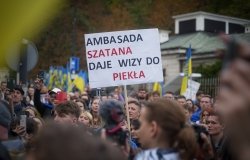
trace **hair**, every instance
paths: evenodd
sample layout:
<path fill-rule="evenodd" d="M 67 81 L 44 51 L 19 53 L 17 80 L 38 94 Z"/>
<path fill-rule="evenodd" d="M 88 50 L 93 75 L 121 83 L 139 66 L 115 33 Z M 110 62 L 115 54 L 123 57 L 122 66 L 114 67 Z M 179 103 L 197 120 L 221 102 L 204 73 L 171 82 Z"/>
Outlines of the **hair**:
<path fill-rule="evenodd" d="M 186 101 L 186 97 L 182 95 L 179 95 L 179 97 L 178 95 L 176 99 L 178 100 L 179 99 L 185 99 Z"/>
<path fill-rule="evenodd" d="M 218 120 L 220 124 L 223 124 L 224 123 L 222 118 L 220 114 L 214 110 L 212 109 L 210 109 L 209 116 L 214 116 L 218 117 Z"/>
<path fill-rule="evenodd" d="M 104 159 L 113 160 L 125 160 L 125 156 L 118 149 L 97 137 L 89 135 L 84 128 L 65 124 L 60 124 L 50 123 L 44 127 L 44 128 L 34 139 L 27 147 L 27 155 L 31 157 L 36 160 L 70 160 L 68 159 L 79 160 L 85 159 L 92 160 L 100 160 Z"/>
<path fill-rule="evenodd" d="M 170 94 L 174 95 L 174 93 L 170 91 L 168 91 L 164 94 Z"/>
<path fill-rule="evenodd" d="M 196 94 L 196 96 L 200 96 L 201 95 L 205 93 L 202 91 L 198 91 Z"/>
<path fill-rule="evenodd" d="M 93 117 L 91 113 L 87 111 L 83 111 L 81 114 L 85 115 L 87 118 L 88 116 L 88 118 L 90 122 L 90 126 L 94 125 L 93 124 Z"/>
<path fill-rule="evenodd" d="M 164 133 L 163 134 L 165 135 L 161 135 L 164 140 L 168 140 L 171 148 L 175 148 L 179 152 L 182 159 L 192 159 L 194 156 L 196 152 L 197 146 L 195 134 L 193 129 L 189 126 L 185 126 L 186 118 L 182 108 L 180 107 L 179 106 L 177 102 L 173 101 L 164 98 L 160 98 L 156 101 L 154 101 L 147 103 L 144 104 L 143 107 L 146 107 L 148 111 L 146 117 L 149 122 L 155 121 L 162 129 Z"/>
<path fill-rule="evenodd" d="M 32 110 L 35 114 L 35 117 L 37 117 L 41 118 L 41 116 L 37 109 L 33 107 L 29 106 L 25 108 L 24 111 L 27 111 L 28 109 Z"/>
<path fill-rule="evenodd" d="M 212 101 L 212 97 L 209 95 L 204 95 L 200 98 L 209 98 L 210 100 L 211 103 Z"/>
<path fill-rule="evenodd" d="M 141 108 L 141 105 L 139 101 L 137 100 L 132 100 L 128 101 L 128 106 L 130 104 L 134 104 L 140 108 Z"/>
<path fill-rule="evenodd" d="M 81 112 L 80 108 L 75 102 L 71 101 L 67 101 L 63 103 L 60 103 L 57 107 L 56 105 L 55 110 L 59 115 L 62 114 L 67 114 L 65 115 L 71 114 L 75 116 L 77 118 L 79 118 Z"/>
<path fill-rule="evenodd" d="M 131 121 L 131 126 L 134 126 L 135 130 L 139 129 L 140 127 L 140 123 L 138 119 L 135 119 Z"/>
<path fill-rule="evenodd" d="M 38 125 L 36 121 L 32 118 L 27 118 L 26 124 L 27 126 L 26 130 L 27 134 L 37 134 L 38 130 Z"/>

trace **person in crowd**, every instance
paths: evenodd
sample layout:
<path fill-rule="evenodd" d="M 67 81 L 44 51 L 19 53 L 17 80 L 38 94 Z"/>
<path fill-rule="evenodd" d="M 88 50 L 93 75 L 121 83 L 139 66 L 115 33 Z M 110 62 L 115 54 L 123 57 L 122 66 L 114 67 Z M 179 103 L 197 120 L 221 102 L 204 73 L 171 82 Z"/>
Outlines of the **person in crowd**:
<path fill-rule="evenodd" d="M 9 102 L 11 109 L 12 107 L 14 112 L 12 113 L 15 114 L 17 117 L 20 116 L 24 108 L 28 106 L 23 102 L 23 100 L 24 92 L 21 86 L 17 85 L 18 86 L 15 86 L 13 90 L 12 97 L 10 100 L 10 104 Z"/>
<path fill-rule="evenodd" d="M 28 114 L 28 117 L 33 118 L 37 117 L 41 118 L 41 116 L 37 109 L 35 107 L 29 106 L 25 108 L 24 111 L 25 112 Z"/>
<path fill-rule="evenodd" d="M 85 111 L 87 108 L 85 103 L 84 100 L 79 99 L 75 99 L 77 100 L 75 101 L 79 107 L 80 107 L 81 111 Z"/>
<path fill-rule="evenodd" d="M 91 108 L 90 113 L 92 114 L 93 118 L 93 126 L 91 126 L 95 129 L 98 129 L 102 127 L 103 123 L 102 125 L 102 120 L 99 114 L 99 106 L 100 100 L 97 96 L 96 98 L 94 98 L 91 104 Z"/>
<path fill-rule="evenodd" d="M 160 93 L 157 91 L 152 91 L 154 92 L 150 92 L 148 95 L 148 101 L 152 101 L 158 98 L 160 98 Z"/>
<path fill-rule="evenodd" d="M 0 159 L 3 160 L 9 160 L 11 159 L 9 154 L 8 151 L 5 146 L 2 145 L 2 141 L 4 140 L 8 140 L 8 131 L 10 127 L 11 119 L 11 115 L 6 106 L 2 103 L 0 103 Z"/>
<path fill-rule="evenodd" d="M 193 102 L 192 99 L 188 99 L 186 100 L 188 107 L 192 109 L 192 111 L 193 113 L 196 109 L 196 107 Z"/>
<path fill-rule="evenodd" d="M 217 159 L 221 159 L 224 155 L 222 154 L 226 154 L 225 142 L 224 135 L 224 126 L 221 119 L 217 113 L 215 112 L 211 112 L 207 119 L 206 123 L 208 128 L 208 132 L 211 138 L 212 148 L 213 146 L 214 152 L 214 158 Z"/>
<path fill-rule="evenodd" d="M 56 92 L 58 92 L 58 90 L 56 89 L 51 90 L 49 93 L 50 94 L 43 94 L 47 96 L 48 97 L 42 97 L 44 100 L 42 103 L 41 99 L 41 92 L 44 87 L 44 84 L 42 79 L 37 78 L 35 81 L 35 86 L 34 101 L 34 105 L 39 112 L 42 118 L 51 118 L 52 116 L 52 110 L 54 107 L 54 101 L 56 97 Z"/>
<path fill-rule="evenodd" d="M 84 109 L 89 110 L 88 106 L 89 106 L 90 99 L 87 91 L 83 91 L 81 94 L 80 99 L 83 100 L 86 106 L 86 108 Z"/>
<path fill-rule="evenodd" d="M 139 101 L 147 100 L 147 90 L 144 88 L 139 88 L 138 92 L 137 93 L 137 97 Z"/>
<path fill-rule="evenodd" d="M 102 117 L 104 124 L 103 128 L 104 128 L 106 136 L 106 138 L 112 142 L 113 142 L 114 145 L 118 145 L 121 149 L 125 155 L 129 156 L 130 151 L 129 146 L 129 141 L 127 132 L 126 128 L 124 131 L 124 127 L 125 115 L 123 111 L 123 104 L 117 100 L 105 100 L 107 101 L 102 101 L 100 104 L 100 116 Z"/>
<path fill-rule="evenodd" d="M 97 137 L 89 135 L 84 128 L 79 127 L 75 127 L 69 124 L 61 124 L 49 123 L 43 129 L 29 146 L 27 146 L 26 160 L 80 160 L 84 159 L 89 160 L 99 160 L 103 159 L 108 160 L 124 160 L 126 159 L 122 153 L 116 147 L 109 144 Z"/>
<path fill-rule="evenodd" d="M 54 121 L 60 123 L 67 123 L 75 125 L 77 125 L 79 117 L 81 112 L 80 108 L 75 102 L 71 101 L 67 101 L 63 103 L 61 103 L 55 107 L 54 117 Z"/>
<path fill-rule="evenodd" d="M 162 96 L 167 99 L 174 100 L 174 93 L 170 91 L 168 91 Z"/>
<path fill-rule="evenodd" d="M 7 82 L 3 81 L 2 80 L 0 87 L 1 98 L 0 96 L 1 100 L 4 100 L 5 98 L 5 94 L 7 87 Z"/>
<path fill-rule="evenodd" d="M 177 98 L 177 102 L 178 102 L 180 106 L 184 107 L 187 103 L 186 101 L 186 97 L 181 95 L 180 94 Z"/>
<path fill-rule="evenodd" d="M 191 117 L 191 121 L 194 122 L 195 122 L 200 120 L 200 116 L 203 109 L 204 110 L 206 108 L 210 108 L 211 110 L 212 106 L 211 96 L 207 95 L 204 95 L 200 100 L 200 105 L 197 106 L 197 109 L 196 109 Z"/>
<path fill-rule="evenodd" d="M 203 91 L 199 90 L 196 94 L 196 101 L 195 99 L 194 103 L 196 106 L 200 106 L 200 102 L 201 98 L 205 95 Z"/>
<path fill-rule="evenodd" d="M 192 125 L 193 124 L 191 120 L 191 116 L 193 112 L 192 108 L 189 108 L 191 107 L 187 104 L 183 107 L 181 107 L 185 110 L 184 111 L 186 118 L 186 124 L 188 125 Z"/>
<path fill-rule="evenodd" d="M 29 84 L 31 85 L 28 85 L 28 89 L 26 99 L 27 104 L 34 105 L 34 97 L 35 89 L 33 84 Z"/>
<path fill-rule="evenodd" d="M 202 98 L 200 100 L 200 105 L 202 109 L 208 108 L 212 108 L 212 99 L 210 95 L 206 95 L 202 96 Z"/>
<path fill-rule="evenodd" d="M 79 122 L 84 124 L 86 126 L 90 128 L 92 127 L 93 123 L 93 117 L 90 112 L 86 111 L 82 111 L 79 117 L 79 121 L 78 119 Z"/>
<path fill-rule="evenodd" d="M 140 110 L 141 106 L 139 102 L 137 100 L 133 100 L 128 102 L 128 106 L 129 118 L 132 120 L 139 119 L 140 114 Z"/>
<path fill-rule="evenodd" d="M 139 129 L 140 125 L 140 123 L 138 119 L 134 119 L 136 120 L 132 120 L 131 123 L 131 139 L 140 149 L 141 146 L 139 142 L 137 131 Z"/>
<path fill-rule="evenodd" d="M 213 109 L 211 108 L 205 108 L 201 111 L 200 116 L 200 120 L 195 122 L 197 124 L 202 125 L 207 128 L 207 123 L 208 117 L 209 117 L 211 112 L 213 112 Z"/>
<path fill-rule="evenodd" d="M 138 133 L 139 141 L 145 150 L 138 154 L 135 159 L 138 160 L 151 160 L 166 159 L 177 160 L 181 159 L 184 160 L 188 160 L 193 159 L 196 153 L 197 146 L 196 139 L 194 131 L 191 127 L 186 125 L 186 117 L 184 113 L 182 108 L 174 101 L 163 98 L 161 98 L 156 101 L 146 103 L 142 106 L 141 111 L 141 115 L 139 119 L 140 123 L 140 127 L 137 132 Z"/>

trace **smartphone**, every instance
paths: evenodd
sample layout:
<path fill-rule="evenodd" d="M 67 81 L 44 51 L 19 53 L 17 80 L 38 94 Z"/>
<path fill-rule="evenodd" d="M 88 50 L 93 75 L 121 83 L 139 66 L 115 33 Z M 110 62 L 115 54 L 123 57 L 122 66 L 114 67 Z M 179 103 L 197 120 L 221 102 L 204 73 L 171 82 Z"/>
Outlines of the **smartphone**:
<path fill-rule="evenodd" d="M 26 131 L 26 123 L 27 115 L 20 115 L 20 125 L 22 128 L 23 126 Z"/>

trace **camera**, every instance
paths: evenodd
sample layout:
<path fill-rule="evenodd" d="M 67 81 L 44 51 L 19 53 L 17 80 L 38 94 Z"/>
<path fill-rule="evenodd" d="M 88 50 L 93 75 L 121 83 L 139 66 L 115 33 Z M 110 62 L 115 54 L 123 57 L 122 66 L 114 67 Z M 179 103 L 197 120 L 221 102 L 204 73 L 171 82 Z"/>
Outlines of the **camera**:
<path fill-rule="evenodd" d="M 203 144 L 203 139 L 201 137 L 201 133 L 204 133 L 207 137 L 209 134 L 206 128 L 203 126 L 195 124 L 192 125 L 192 126 L 195 132 L 196 138 L 197 141 L 200 146 L 204 145 Z"/>

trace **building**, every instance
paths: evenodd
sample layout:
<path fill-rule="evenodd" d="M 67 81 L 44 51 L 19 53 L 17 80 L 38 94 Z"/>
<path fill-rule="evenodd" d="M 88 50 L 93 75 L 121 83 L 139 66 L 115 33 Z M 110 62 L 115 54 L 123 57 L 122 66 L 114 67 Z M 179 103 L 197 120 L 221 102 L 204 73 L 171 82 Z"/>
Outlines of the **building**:
<path fill-rule="evenodd" d="M 165 87 L 167 90 L 176 91 L 180 88 L 181 81 L 180 72 L 182 72 L 183 67 L 185 60 L 185 54 L 187 49 L 190 45 L 192 49 L 192 54 L 193 68 L 199 66 L 200 64 L 207 65 L 215 63 L 217 59 L 216 56 L 215 51 L 219 49 L 224 49 L 225 47 L 221 40 L 219 38 L 218 34 L 223 32 L 224 33 L 232 35 L 237 38 L 240 38 L 250 42 L 250 33 L 245 33 L 245 31 L 249 31 L 250 22 L 249 20 L 220 15 L 200 11 L 191 13 L 173 16 L 173 18 L 175 21 L 175 28 L 174 35 L 170 35 L 168 41 L 161 44 L 162 57 L 163 69 L 165 73 Z"/>

